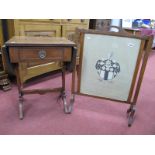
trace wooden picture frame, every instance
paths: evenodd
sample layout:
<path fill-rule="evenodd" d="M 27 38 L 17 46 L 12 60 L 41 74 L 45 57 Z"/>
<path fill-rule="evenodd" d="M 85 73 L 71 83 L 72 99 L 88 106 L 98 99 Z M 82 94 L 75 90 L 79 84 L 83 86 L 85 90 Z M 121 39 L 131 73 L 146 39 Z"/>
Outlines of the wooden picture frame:
<path fill-rule="evenodd" d="M 128 119 L 128 126 L 131 126 L 134 118 L 135 111 L 135 107 L 143 77 L 148 57 L 152 44 L 153 40 L 153 36 L 137 36 L 130 34 L 119 28 L 119 32 L 112 32 L 92 30 L 80 30 L 79 40 L 80 48 L 80 60 L 78 73 L 77 92 L 75 89 L 75 72 L 72 78 L 73 79 L 72 84 L 72 94 L 71 103 L 69 107 L 71 113 L 74 100 L 75 94 L 105 99 L 130 104 L 128 111 L 127 109 Z M 117 54 L 116 58 L 116 62 L 110 55 L 109 58 L 105 58 L 105 54 L 106 55 L 110 50 L 113 54 Z M 97 71 L 100 77 L 101 78 L 97 79 Z M 103 59 L 100 58 L 102 54 L 104 57 Z M 129 57 L 130 62 L 131 63 L 127 62 Z M 117 89 L 120 88 L 120 90 Z"/>

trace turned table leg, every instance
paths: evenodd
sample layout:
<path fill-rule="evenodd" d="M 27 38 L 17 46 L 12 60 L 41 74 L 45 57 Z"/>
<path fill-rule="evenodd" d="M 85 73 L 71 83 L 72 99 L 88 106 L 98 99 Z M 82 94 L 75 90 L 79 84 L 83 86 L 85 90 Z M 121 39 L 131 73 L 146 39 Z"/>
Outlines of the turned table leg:
<path fill-rule="evenodd" d="M 19 97 L 19 118 L 21 121 L 24 117 L 23 108 L 23 102 L 24 98 L 23 100 L 23 94 L 20 94 Z"/>
<path fill-rule="evenodd" d="M 64 108 L 64 112 L 67 113 L 68 113 L 68 110 L 66 98 L 65 85 L 65 76 L 66 68 L 64 67 L 66 67 L 64 63 L 63 62 L 62 69 L 62 89 L 58 98 L 59 99 L 57 100 L 62 99 Z"/>
<path fill-rule="evenodd" d="M 19 73 L 19 67 L 18 65 L 15 66 L 15 70 L 17 82 L 19 97 L 18 108 L 19 106 L 19 118 L 21 121 L 24 117 L 23 106 L 23 102 L 24 100 L 22 91 L 23 87 L 23 83 L 21 81 Z"/>
<path fill-rule="evenodd" d="M 76 66 L 76 58 L 77 48 L 74 47 L 73 50 L 73 59 L 72 57 L 73 61 L 72 59 L 73 63 L 73 66 L 72 77 L 71 92 L 71 96 L 70 103 L 68 107 L 68 113 L 72 113 L 73 107 L 75 100 L 75 85 L 76 81 L 75 83 L 76 77 L 76 70 L 77 72 L 77 78 L 79 74 L 79 66 L 80 65 Z"/>
<path fill-rule="evenodd" d="M 72 81 L 71 92 L 71 96 L 70 103 L 68 107 L 68 113 L 72 113 L 73 107 L 75 100 L 75 85 L 76 71 L 76 65 L 73 70 L 72 77 Z"/>

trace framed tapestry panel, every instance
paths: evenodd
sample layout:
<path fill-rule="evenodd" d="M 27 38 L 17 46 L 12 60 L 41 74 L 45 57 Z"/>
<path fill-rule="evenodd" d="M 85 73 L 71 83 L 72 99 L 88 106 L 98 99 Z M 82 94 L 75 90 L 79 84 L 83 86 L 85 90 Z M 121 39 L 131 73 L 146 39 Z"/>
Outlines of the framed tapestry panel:
<path fill-rule="evenodd" d="M 72 79 L 72 94 L 70 103 L 69 108 L 69 112 L 72 112 L 72 109 L 75 98 L 75 94 L 80 95 L 89 96 L 106 99 L 114 101 L 126 103 L 131 104 L 127 111 L 128 117 L 128 125 L 131 126 L 134 116 L 136 108 L 136 104 L 140 88 L 145 70 L 149 54 L 151 50 L 153 40 L 153 36 L 138 36 L 130 34 L 119 28 L 119 32 L 100 31 L 94 30 L 79 30 L 80 57 L 80 61 L 78 69 L 78 73 L 77 92 L 75 89 L 76 77 L 75 73 L 76 69 L 74 68 Z"/>
<path fill-rule="evenodd" d="M 139 54 L 140 53 L 141 41 L 140 39 L 124 37 L 112 36 L 96 34 L 85 34 L 84 37 L 83 51 L 81 71 L 80 84 L 80 93 L 95 96 L 108 98 L 123 101 L 127 101 L 129 95 L 132 82 Z"/>

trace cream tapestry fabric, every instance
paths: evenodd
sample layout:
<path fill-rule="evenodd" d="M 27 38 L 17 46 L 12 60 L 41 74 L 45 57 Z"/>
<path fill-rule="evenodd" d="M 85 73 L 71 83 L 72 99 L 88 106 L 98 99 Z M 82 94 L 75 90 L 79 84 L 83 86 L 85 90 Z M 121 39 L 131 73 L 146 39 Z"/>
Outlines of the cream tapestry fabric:
<path fill-rule="evenodd" d="M 140 39 L 122 37 L 112 36 L 93 34 L 85 34 L 84 38 L 83 55 L 82 63 L 81 80 L 80 91 L 81 93 L 100 97 L 104 97 L 112 99 L 114 99 L 122 101 L 127 101 L 132 81 L 138 55 L 140 47 L 141 41 Z"/>

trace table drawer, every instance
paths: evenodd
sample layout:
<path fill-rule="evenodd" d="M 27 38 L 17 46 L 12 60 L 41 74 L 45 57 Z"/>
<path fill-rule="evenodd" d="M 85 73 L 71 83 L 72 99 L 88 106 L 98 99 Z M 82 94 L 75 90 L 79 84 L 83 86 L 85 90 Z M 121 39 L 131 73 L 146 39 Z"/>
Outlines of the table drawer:
<path fill-rule="evenodd" d="M 18 47 L 10 49 L 10 56 L 11 62 L 15 63 L 19 62 L 30 61 L 60 61 L 58 60 L 65 61 L 71 61 L 71 56 L 72 48 L 70 47 L 39 47 L 23 47 L 17 48 Z"/>

